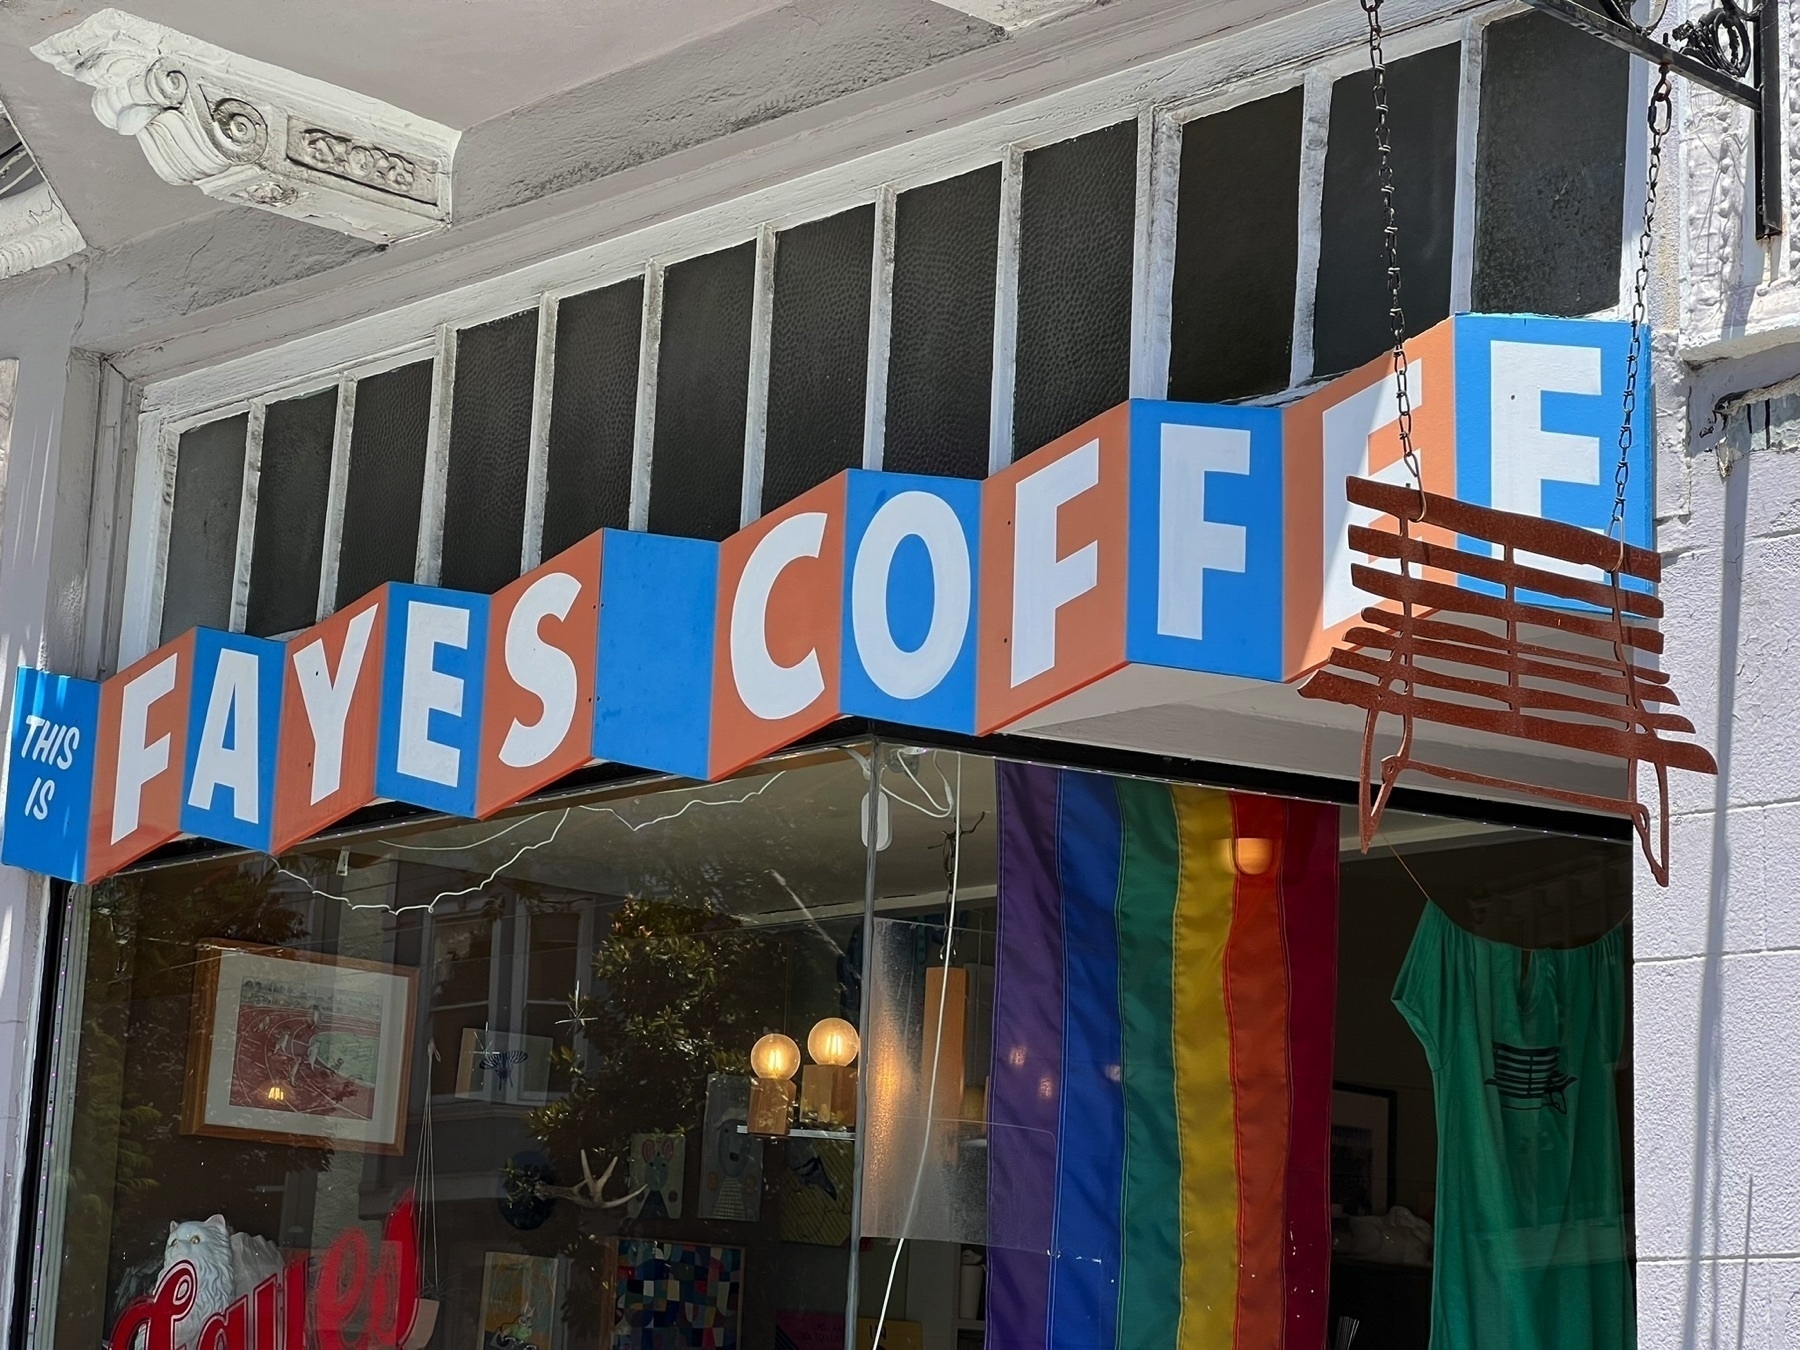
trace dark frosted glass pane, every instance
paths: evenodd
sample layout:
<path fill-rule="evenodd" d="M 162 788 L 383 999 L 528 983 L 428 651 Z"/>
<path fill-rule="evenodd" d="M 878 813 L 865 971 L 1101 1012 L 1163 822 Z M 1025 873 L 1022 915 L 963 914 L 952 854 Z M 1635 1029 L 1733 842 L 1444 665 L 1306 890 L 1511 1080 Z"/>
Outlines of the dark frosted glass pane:
<path fill-rule="evenodd" d="M 265 415 L 246 629 L 254 635 L 269 636 L 304 628 L 316 620 L 334 431 L 338 400 L 336 388 L 302 398 L 270 404 Z"/>
<path fill-rule="evenodd" d="M 1390 345 L 1388 285 L 1383 251 L 1384 214 L 1378 189 L 1375 117 L 1370 74 L 1361 71 L 1335 81 L 1332 94 L 1322 205 L 1322 229 L 1314 321 L 1314 374 L 1338 374 L 1372 359 Z M 1409 335 L 1425 331 L 1449 314 L 1453 243 L 1460 46 L 1449 45 L 1389 64 L 1387 75 L 1404 302 Z"/>
<path fill-rule="evenodd" d="M 246 413 L 184 431 L 179 440 L 164 592 L 161 637 L 164 642 L 197 625 L 225 630 L 229 623 L 236 555 L 248 421 Z"/>
<path fill-rule="evenodd" d="M 1014 402 L 1014 457 L 1029 453 L 1125 399 L 1128 395 L 1136 185 L 1136 122 L 1131 121 L 1025 154 L 1020 235 L 1017 354 Z"/>
<path fill-rule="evenodd" d="M 547 489 L 542 556 L 547 559 L 599 529 L 628 526 L 643 300 L 643 279 L 633 278 L 605 288 L 563 300 L 558 307 L 552 407 L 547 459 Z"/>
<path fill-rule="evenodd" d="M 981 478 L 986 476 L 989 460 L 992 357 L 1001 173 L 998 164 L 900 194 L 896 204 L 896 233 L 883 465 L 889 471 Z"/>
<path fill-rule="evenodd" d="M 766 513 L 842 470 L 861 465 L 867 381 L 868 321 L 875 211 L 871 205 L 788 230 L 778 236 L 775 264 L 769 396 L 761 506 Z"/>
<path fill-rule="evenodd" d="M 440 577 L 444 587 L 491 593 L 520 575 L 536 351 L 537 311 L 531 310 L 458 332 Z"/>
<path fill-rule="evenodd" d="M 670 266 L 665 273 L 648 529 L 659 534 L 721 540 L 739 527 L 755 251 L 754 242 Z"/>
<path fill-rule="evenodd" d="M 1298 192 L 1303 93 L 1297 88 L 1186 124 L 1182 140 L 1168 396 L 1181 401 L 1220 401 L 1279 391 L 1290 383 L 1294 300 L 1298 245 Z"/>
<path fill-rule="evenodd" d="M 433 362 L 423 361 L 360 380 L 357 386 L 335 605 L 340 607 L 388 581 L 411 581 L 414 576 L 432 392 Z"/>
<path fill-rule="evenodd" d="M 1618 299 L 1630 56 L 1546 14 L 1532 13 L 1491 25 L 1485 31 L 1477 157 L 1474 308 L 1484 311 L 1581 315 L 1614 305 Z"/>

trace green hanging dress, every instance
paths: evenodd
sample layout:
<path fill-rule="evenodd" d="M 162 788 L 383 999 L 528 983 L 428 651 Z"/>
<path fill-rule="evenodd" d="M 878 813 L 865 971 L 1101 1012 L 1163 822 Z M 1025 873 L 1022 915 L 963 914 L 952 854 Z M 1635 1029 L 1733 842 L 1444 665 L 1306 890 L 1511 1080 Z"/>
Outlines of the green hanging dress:
<path fill-rule="evenodd" d="M 1393 1000 L 1422 1043 L 1434 1075 L 1438 1140 L 1431 1350 L 1631 1350 L 1635 1345 L 1633 1294 L 1621 1193 L 1620 1138 L 1613 1070 L 1623 1048 L 1625 971 L 1622 927 L 1579 949 L 1526 951 L 1468 934 L 1434 905 L 1427 905 L 1394 991 Z"/>

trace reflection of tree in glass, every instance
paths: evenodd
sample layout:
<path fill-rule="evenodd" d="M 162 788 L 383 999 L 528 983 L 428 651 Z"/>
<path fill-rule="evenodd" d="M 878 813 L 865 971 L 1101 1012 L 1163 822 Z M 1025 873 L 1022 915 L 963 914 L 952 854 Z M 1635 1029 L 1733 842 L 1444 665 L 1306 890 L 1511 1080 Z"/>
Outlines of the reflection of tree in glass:
<path fill-rule="evenodd" d="M 667 900 L 627 899 L 612 913 L 609 930 L 595 948 L 593 991 L 570 1001 L 571 1045 L 558 1046 L 558 1060 L 569 1071 L 569 1094 L 531 1113 L 532 1132 L 544 1143 L 560 1180 L 580 1179 L 583 1148 L 597 1170 L 613 1159 L 626 1157 L 633 1133 L 688 1133 L 702 1122 L 708 1074 L 719 1072 L 748 1073 L 748 1048 L 760 1034 L 781 1022 L 785 993 L 786 944 L 767 934 L 744 928 L 732 915 Z M 591 1233 L 576 1232 L 576 1216 L 563 1213 L 544 1232 L 544 1241 L 575 1259 L 591 1278 L 571 1282 L 570 1324 L 579 1332 L 592 1331 L 597 1309 L 590 1294 L 601 1277 L 602 1245 L 591 1230 L 614 1231 L 624 1211 L 606 1208 L 580 1217 Z M 625 1192 L 628 1163 L 621 1163 L 608 1190 L 609 1198 Z"/>
<path fill-rule="evenodd" d="M 64 1267 L 59 1305 L 59 1343 L 78 1343 L 70 1318 L 82 1321 L 81 1343 L 98 1343 L 111 1316 L 147 1273 L 153 1279 L 170 1223 L 222 1212 L 234 1228 L 275 1237 L 281 1199 L 254 1189 L 301 1167 L 329 1167 L 330 1150 L 289 1148 L 181 1135 L 179 1129 L 188 1051 L 197 945 L 208 938 L 293 945 L 304 933 L 307 901 L 271 885 L 267 861 L 224 864 L 117 878 L 95 889 L 91 898 L 75 1115 L 71 1122 Z"/>
<path fill-rule="evenodd" d="M 742 927 L 729 915 L 669 901 L 630 899 L 613 911 L 609 933 L 597 945 L 593 965 L 595 989 L 579 998 L 570 1016 L 592 1049 L 586 1064 L 574 1046 L 558 1047 L 558 1057 L 570 1070 L 570 1094 L 532 1113 L 532 1127 L 559 1165 L 579 1174 L 578 1151 L 585 1146 L 595 1158 L 623 1156 L 634 1132 L 681 1132 L 697 1124 L 703 1111 L 707 1075 L 716 1072 L 748 1072 L 748 1048 L 758 1035 L 781 1019 L 786 951 L 776 939 Z"/>

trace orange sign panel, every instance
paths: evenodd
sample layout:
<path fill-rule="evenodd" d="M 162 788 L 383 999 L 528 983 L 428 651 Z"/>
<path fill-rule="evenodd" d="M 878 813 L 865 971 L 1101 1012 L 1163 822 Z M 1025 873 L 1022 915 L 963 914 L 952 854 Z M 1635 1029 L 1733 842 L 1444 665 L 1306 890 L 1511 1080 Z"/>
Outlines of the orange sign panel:
<path fill-rule="evenodd" d="M 1124 665 L 1125 661 L 1130 407 L 1122 404 L 989 478 L 983 486 L 976 730 L 985 735 Z"/>
<path fill-rule="evenodd" d="M 287 642 L 273 847 L 275 854 L 373 801 L 377 742 L 381 710 L 382 663 L 390 590 L 386 585 Z"/>
<path fill-rule="evenodd" d="M 102 685 L 90 839 L 87 864 L 91 877 L 106 876 L 179 835 L 195 635 L 192 630 L 144 657 Z"/>

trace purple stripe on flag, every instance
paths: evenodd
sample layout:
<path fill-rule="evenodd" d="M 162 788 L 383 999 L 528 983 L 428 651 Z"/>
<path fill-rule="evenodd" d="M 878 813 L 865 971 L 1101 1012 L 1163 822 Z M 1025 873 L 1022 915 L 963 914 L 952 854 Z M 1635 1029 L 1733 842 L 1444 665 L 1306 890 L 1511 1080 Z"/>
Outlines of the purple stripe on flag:
<path fill-rule="evenodd" d="M 987 1335 L 988 1350 L 1041 1350 L 1048 1342 L 1048 1308 L 1063 1060 L 1063 940 L 1057 860 L 1059 774 L 1055 770 L 1002 762 L 998 764 L 999 874 L 993 1056 L 989 1088 L 989 1277 Z"/>

